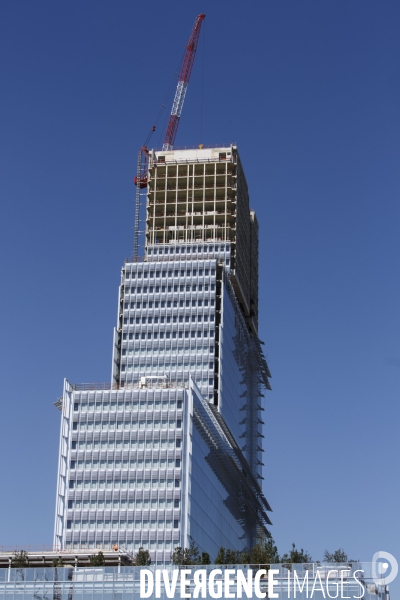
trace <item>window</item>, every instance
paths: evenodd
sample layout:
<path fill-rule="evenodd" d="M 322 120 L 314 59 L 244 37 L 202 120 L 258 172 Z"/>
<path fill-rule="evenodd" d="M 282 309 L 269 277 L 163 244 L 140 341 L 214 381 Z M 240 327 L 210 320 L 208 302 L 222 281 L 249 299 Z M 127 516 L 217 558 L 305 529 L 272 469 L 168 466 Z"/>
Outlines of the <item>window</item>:
<path fill-rule="evenodd" d="M 179 527 L 179 522 L 178 520 L 174 520 L 174 529 L 178 529 Z"/>

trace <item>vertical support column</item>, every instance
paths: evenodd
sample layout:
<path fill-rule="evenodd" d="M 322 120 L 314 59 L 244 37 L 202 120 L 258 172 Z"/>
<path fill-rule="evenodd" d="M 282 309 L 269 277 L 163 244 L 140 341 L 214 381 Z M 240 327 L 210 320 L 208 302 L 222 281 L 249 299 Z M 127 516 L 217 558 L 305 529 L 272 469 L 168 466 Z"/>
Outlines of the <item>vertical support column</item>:
<path fill-rule="evenodd" d="M 222 312 L 222 292 L 223 268 L 221 264 L 217 263 L 216 268 L 216 299 L 215 322 L 215 330 L 214 365 L 214 405 L 218 407 L 219 399 L 219 388 L 220 366 L 220 335 Z"/>
<path fill-rule="evenodd" d="M 183 420 L 184 426 L 182 440 L 182 467 L 181 490 L 181 508 L 180 512 L 181 524 L 180 544 L 182 548 L 189 547 L 190 543 L 190 525 L 189 502 L 189 481 L 191 474 L 191 466 L 190 464 L 192 452 L 192 441 L 193 413 L 193 401 L 194 385 L 191 376 L 189 382 L 189 388 L 184 396 L 184 411 Z"/>
<path fill-rule="evenodd" d="M 141 192 L 140 183 L 141 176 L 142 158 L 142 151 L 139 151 L 138 155 L 137 170 L 137 180 L 135 200 L 135 205 L 134 228 L 134 236 L 133 259 L 135 261 L 137 261 L 138 253 L 139 231 L 139 224 Z"/>

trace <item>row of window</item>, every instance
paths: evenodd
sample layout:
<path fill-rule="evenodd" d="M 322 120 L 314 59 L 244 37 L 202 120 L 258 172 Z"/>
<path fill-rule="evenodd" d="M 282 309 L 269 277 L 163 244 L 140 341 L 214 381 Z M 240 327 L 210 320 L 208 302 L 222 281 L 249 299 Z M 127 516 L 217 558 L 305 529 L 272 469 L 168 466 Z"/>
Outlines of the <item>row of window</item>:
<path fill-rule="evenodd" d="M 179 365 L 167 363 L 164 365 L 161 364 L 157 366 L 146 367 L 146 373 L 147 377 L 150 373 L 162 377 L 166 371 L 173 370 L 171 371 L 180 370 L 189 366 L 185 363 L 184 365 L 180 364 Z M 128 365 L 125 370 L 125 364 L 121 369 L 121 382 L 126 374 L 127 374 L 127 379 L 135 381 L 137 383 L 139 375 L 143 375 L 142 371 L 143 367 Z M 196 384 L 200 387 L 210 386 L 214 384 L 214 379 L 210 377 L 206 377 L 202 378 L 197 372 L 194 376 Z M 208 365 L 201 365 L 196 368 L 199 369 L 208 369 Z"/>
<path fill-rule="evenodd" d="M 96 451 L 101 450 L 117 450 L 117 451 L 133 449 L 164 449 L 181 448 L 181 438 L 176 439 L 161 439 L 139 440 L 135 439 L 129 440 L 79 440 L 80 441 L 74 440 L 71 443 L 71 450 L 92 450 Z"/>
<path fill-rule="evenodd" d="M 187 316 L 180 315 L 179 317 L 175 315 L 173 317 L 169 316 L 130 317 L 124 317 L 123 322 L 124 325 L 131 324 L 129 325 L 138 324 L 155 324 L 160 323 L 162 324 L 166 322 L 167 324 L 174 323 L 182 323 L 209 322 L 207 321 L 214 322 L 215 317 L 214 314 L 210 315 L 206 314 L 199 314 L 197 315 Z"/>
<path fill-rule="evenodd" d="M 123 333 L 122 338 L 124 340 L 146 340 L 155 339 L 153 340 L 161 339 L 159 340 L 168 339 L 180 339 L 209 338 L 214 338 L 214 330 L 207 331 L 209 330 L 187 331 L 170 331 L 162 332 L 154 331 L 131 333 Z"/>
<path fill-rule="evenodd" d="M 185 300 L 166 300 L 168 301 L 163 300 L 159 301 L 127 302 L 124 303 L 124 309 L 128 309 L 165 308 L 190 307 L 215 306 L 215 299 L 207 299 Z"/>
<path fill-rule="evenodd" d="M 134 287 L 129 287 L 125 286 L 125 294 L 142 294 L 151 293 L 149 294 L 158 293 L 178 293 L 195 291 L 201 292 L 205 291 L 206 292 L 215 290 L 215 283 L 211 284 L 191 284 L 183 284 L 171 286 L 166 286 Z"/>
<path fill-rule="evenodd" d="M 147 402 L 128 401 L 126 402 L 120 401 L 90 402 L 83 401 L 80 403 L 74 401 L 74 411 L 91 412 L 117 411 L 136 412 L 139 408 L 143 410 L 152 410 L 153 408 L 157 410 L 163 409 L 161 410 L 182 409 L 182 400 L 174 401 L 175 400 L 168 401 L 152 400 Z"/>
<path fill-rule="evenodd" d="M 181 419 L 174 420 L 158 419 L 148 421 L 141 420 L 139 421 L 135 420 L 115 421 L 79 421 L 81 422 L 73 421 L 73 431 L 98 431 L 129 430 L 142 430 L 146 429 L 149 430 L 168 429 L 170 430 L 175 428 L 179 429 L 182 427 L 182 423 Z"/>
<path fill-rule="evenodd" d="M 134 489 L 138 490 L 145 489 L 167 489 L 180 488 L 180 479 L 171 480 L 173 479 L 146 479 L 144 480 L 140 478 L 136 479 L 132 478 L 133 479 L 106 479 L 79 480 L 69 479 L 69 489 L 110 489 L 115 490 Z"/>
<path fill-rule="evenodd" d="M 214 346 L 206 344 L 200 344 L 193 346 L 181 344 L 181 346 L 171 345 L 165 348 L 163 347 L 158 348 L 152 346 L 148 348 L 144 347 L 140 347 L 136 344 L 134 348 L 123 348 L 122 352 L 122 356 L 130 356 L 135 355 L 135 357 L 164 357 L 169 358 L 176 355 L 191 355 L 191 360 L 194 356 L 201 360 L 203 354 L 209 354 L 214 352 Z"/>
<path fill-rule="evenodd" d="M 98 459 L 87 460 L 79 459 L 70 461 L 70 468 L 73 469 L 84 470 L 109 469 L 129 469 L 158 468 L 179 468 L 181 465 L 181 460 L 178 458 L 145 459 L 141 458 L 136 460 L 134 459 L 118 459 L 114 460 Z"/>
<path fill-rule="evenodd" d="M 180 277 L 189 276 L 215 276 L 215 268 L 204 268 L 200 267 L 199 269 L 195 268 L 188 268 L 185 270 L 181 268 L 179 269 L 168 269 L 166 268 L 162 270 L 160 265 L 156 266 L 161 270 L 139 271 L 141 270 L 130 272 L 126 270 L 125 279 L 141 279 L 142 277 L 145 279 L 149 278 L 152 279 L 155 277 L 156 279 L 165 278 Z"/>
<path fill-rule="evenodd" d="M 179 245 L 163 246 L 156 248 L 147 248 L 147 255 L 155 254 L 153 255 L 162 254 L 197 253 L 207 252 L 227 252 L 231 249 L 229 245 L 212 245 Z"/>
<path fill-rule="evenodd" d="M 98 509 L 102 510 L 121 509 L 125 510 L 130 509 L 147 510 L 152 509 L 180 509 L 180 499 L 167 499 L 135 499 L 119 499 L 113 500 L 109 499 L 87 500 L 89 499 L 77 500 L 68 500 L 68 509 L 85 510 L 94 510 Z"/>
<path fill-rule="evenodd" d="M 131 358 L 126 360 L 130 361 L 126 365 L 124 360 L 121 370 L 125 372 L 125 365 L 127 371 L 131 371 L 134 366 L 136 372 L 139 367 L 149 369 L 153 367 L 157 368 L 157 366 L 165 368 L 178 369 L 193 367 L 194 369 L 198 365 L 196 370 L 203 369 L 213 369 L 214 363 L 212 362 L 204 362 L 208 359 L 204 357 L 199 357 L 190 359 L 179 357 L 177 360 L 169 357 L 164 360 L 160 358 L 157 362 L 157 359 L 146 358 L 136 359 L 133 363 Z M 196 377 L 196 382 L 199 382 Z"/>
<path fill-rule="evenodd" d="M 134 550 L 137 551 L 141 547 L 152 550 L 172 550 L 171 542 L 165 541 L 165 542 L 145 539 L 132 541 L 129 540 L 129 533 L 128 535 L 128 541 L 123 541 L 123 547 L 130 551 Z M 72 549 L 91 549 L 96 550 L 98 546 L 98 542 L 90 541 L 79 541 L 75 539 L 73 540 L 75 541 L 67 540 L 65 543 L 66 548 Z M 122 543 L 121 537 L 111 532 L 111 539 L 107 532 L 101 535 L 102 539 L 104 535 L 104 541 L 102 540 L 102 545 L 109 544 Z M 169 566 L 172 562 L 168 560 L 152 560 L 152 565 L 163 566 Z M 86 535 L 84 532 L 79 534 L 79 538 L 86 539 Z M 178 539 L 172 543 L 174 548 L 179 544 Z M 176 531 L 174 536 L 178 536 L 178 532 Z M 67 535 L 71 536 L 70 531 Z M 74 538 L 77 534 L 73 534 Z M 145 533 L 143 534 L 147 537 Z"/>
<path fill-rule="evenodd" d="M 132 529 L 140 530 L 145 529 L 157 530 L 179 529 L 179 520 L 173 520 L 169 519 L 164 521 L 160 520 L 149 520 L 145 519 L 141 521 L 135 520 L 121 520 L 121 521 L 106 519 L 98 519 L 96 520 L 67 520 L 67 529 L 82 530 L 92 530 L 113 529 L 117 530 Z"/>

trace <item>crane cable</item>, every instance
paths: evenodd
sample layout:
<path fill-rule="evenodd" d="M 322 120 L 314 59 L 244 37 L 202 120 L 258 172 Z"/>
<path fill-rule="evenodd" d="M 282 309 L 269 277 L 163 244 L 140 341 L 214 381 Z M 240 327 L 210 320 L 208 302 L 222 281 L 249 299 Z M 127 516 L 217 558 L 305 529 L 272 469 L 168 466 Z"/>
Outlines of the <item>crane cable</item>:
<path fill-rule="evenodd" d="M 164 100 L 160 106 L 160 107 L 153 125 L 143 145 L 143 146 L 147 148 L 152 135 L 156 129 L 159 122 L 162 116 L 163 112 L 166 107 L 174 89 L 176 85 L 176 79 L 179 73 L 178 69 L 174 74 L 173 78 L 166 94 Z"/>

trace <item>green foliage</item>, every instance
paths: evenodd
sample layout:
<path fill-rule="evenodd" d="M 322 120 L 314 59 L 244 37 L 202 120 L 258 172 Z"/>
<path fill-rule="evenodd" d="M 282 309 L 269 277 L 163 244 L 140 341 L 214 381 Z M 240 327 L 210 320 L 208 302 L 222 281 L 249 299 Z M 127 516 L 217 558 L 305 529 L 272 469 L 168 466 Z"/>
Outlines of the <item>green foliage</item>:
<path fill-rule="evenodd" d="M 313 562 L 310 554 L 306 551 L 302 549 L 298 550 L 293 542 L 291 551 L 289 553 L 285 554 L 281 557 L 281 562 L 285 564 L 292 564 L 290 563 L 302 564 L 309 563 Z"/>
<path fill-rule="evenodd" d="M 97 554 L 90 556 L 89 560 L 89 564 L 92 566 L 104 566 L 105 564 L 105 559 L 103 554 L 100 550 Z"/>
<path fill-rule="evenodd" d="M 206 552 L 202 552 L 201 557 L 200 564 L 203 565 L 207 565 L 211 564 L 210 555 Z"/>
<path fill-rule="evenodd" d="M 242 553 L 239 551 L 228 549 L 227 548 L 225 557 L 226 561 L 226 564 L 232 564 L 230 565 L 237 564 L 241 564 L 242 560 Z"/>
<path fill-rule="evenodd" d="M 187 551 L 188 549 L 184 549 L 183 550 L 181 546 L 177 546 L 174 550 L 171 556 L 172 564 L 176 565 L 180 565 L 184 564 L 185 554 L 185 550 Z"/>
<path fill-rule="evenodd" d="M 189 548 L 176 547 L 171 557 L 173 565 L 190 565 L 207 564 L 211 564 L 201 562 L 204 556 L 209 558 L 209 555 L 207 553 L 203 553 L 201 559 L 198 548 L 195 544 L 193 540 L 191 540 Z"/>
<path fill-rule="evenodd" d="M 26 551 L 22 550 L 18 551 L 20 552 L 15 552 L 12 561 L 12 566 L 19 569 L 23 568 L 28 567 L 28 556 Z"/>
<path fill-rule="evenodd" d="M 226 564 L 225 560 L 226 554 L 225 548 L 221 546 L 219 549 L 217 556 L 215 560 L 215 564 Z"/>
<path fill-rule="evenodd" d="M 256 544 L 252 549 L 250 553 L 249 560 L 249 564 L 276 564 L 280 563 L 280 559 L 277 547 L 274 542 L 273 538 L 265 538 Z"/>
<path fill-rule="evenodd" d="M 65 565 L 64 561 L 62 557 L 59 557 L 52 560 L 52 567 L 55 568 L 60 567 L 64 567 Z"/>
<path fill-rule="evenodd" d="M 333 552 L 334 553 L 329 553 L 328 550 L 325 550 L 324 557 L 324 561 L 330 563 L 346 563 L 348 560 L 348 556 L 341 547 L 339 549 Z"/>
<path fill-rule="evenodd" d="M 224 547 L 220 547 L 217 556 L 215 560 L 215 564 L 242 564 L 248 562 L 249 554 L 244 552 L 239 551 L 230 549 L 225 549 Z"/>
<path fill-rule="evenodd" d="M 136 553 L 135 562 L 135 566 L 149 566 L 151 563 L 151 559 L 150 554 L 148 549 L 144 549 L 140 547 L 137 554 Z"/>
<path fill-rule="evenodd" d="M 330 553 L 326 550 L 325 549 L 324 558 L 324 562 L 333 563 L 347 563 L 358 562 L 358 560 L 350 559 L 349 560 L 347 553 L 342 549 L 344 548 L 340 548 L 332 553 Z"/>

